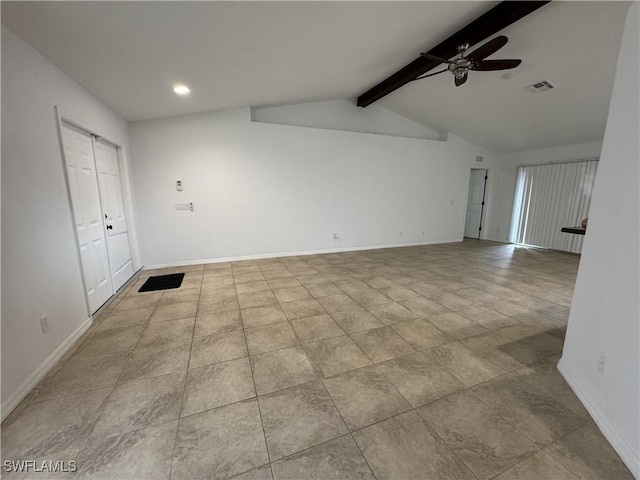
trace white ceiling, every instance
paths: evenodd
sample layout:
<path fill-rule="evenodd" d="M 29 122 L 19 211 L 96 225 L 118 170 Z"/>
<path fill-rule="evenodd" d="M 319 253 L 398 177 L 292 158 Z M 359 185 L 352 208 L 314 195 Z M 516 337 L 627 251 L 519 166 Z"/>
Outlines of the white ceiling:
<path fill-rule="evenodd" d="M 2 2 L 2 22 L 126 120 L 133 121 L 232 107 L 277 105 L 328 99 L 356 97 L 493 6 L 496 2 Z M 437 130 L 450 132 L 499 152 L 544 147 L 602 139 L 621 34 L 628 2 L 598 2 L 553 2 L 503 31 L 511 41 L 492 58 L 523 58 L 523 64 L 513 71 L 511 80 L 501 80 L 501 72 L 472 72 L 466 85 L 455 89 L 449 73 L 407 85 L 379 102 L 382 106 Z M 538 96 L 529 93 L 524 86 L 545 79 L 557 84 L 559 88 Z M 181 81 L 192 87 L 192 94 L 185 98 L 175 97 L 170 86 Z"/>

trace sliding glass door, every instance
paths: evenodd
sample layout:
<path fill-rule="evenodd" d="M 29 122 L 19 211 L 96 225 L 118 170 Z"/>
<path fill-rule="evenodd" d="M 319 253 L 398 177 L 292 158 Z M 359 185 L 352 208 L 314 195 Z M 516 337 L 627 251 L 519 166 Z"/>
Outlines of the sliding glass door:
<path fill-rule="evenodd" d="M 530 245 L 577 253 L 581 252 L 583 236 L 561 232 L 562 227 L 578 226 L 588 214 L 593 184 L 597 168 L 597 160 L 520 167 L 518 173 L 510 239 L 512 243 Z"/>

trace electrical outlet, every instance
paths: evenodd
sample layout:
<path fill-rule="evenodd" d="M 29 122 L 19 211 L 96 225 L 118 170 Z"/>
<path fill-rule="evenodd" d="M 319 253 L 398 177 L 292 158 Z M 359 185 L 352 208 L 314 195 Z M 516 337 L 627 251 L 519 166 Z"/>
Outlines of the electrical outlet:
<path fill-rule="evenodd" d="M 41 317 L 40 318 L 41 329 L 43 334 L 47 332 L 49 329 L 48 319 L 46 315 L 45 315 Z"/>
<path fill-rule="evenodd" d="M 598 371 L 602 374 L 606 373 L 605 372 L 606 367 L 607 357 L 602 354 L 599 357 L 597 367 Z"/>

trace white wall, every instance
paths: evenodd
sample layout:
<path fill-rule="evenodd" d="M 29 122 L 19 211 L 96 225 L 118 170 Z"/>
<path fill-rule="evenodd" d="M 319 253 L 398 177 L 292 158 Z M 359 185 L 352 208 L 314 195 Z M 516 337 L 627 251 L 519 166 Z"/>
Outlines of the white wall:
<path fill-rule="evenodd" d="M 126 153 L 128 145 L 127 126 L 124 122 L 38 53 L 2 26 L 2 297 L 2 416 L 8 414 L 68 344 L 68 340 L 81 332 L 88 324 L 89 315 L 83 291 L 80 266 L 71 211 L 68 200 L 54 107 L 60 106 L 63 113 L 122 145 Z M 43 314 L 48 316 L 50 329 L 45 335 L 41 333 L 39 319 Z"/>
<path fill-rule="evenodd" d="M 559 368 L 610 442 L 637 478 L 640 478 L 640 305 L 639 253 L 640 233 L 638 221 L 640 217 L 640 168 L 639 73 L 638 69 L 639 47 L 640 5 L 636 2 L 630 7 L 620 52 L 599 168 L 594 187 L 588 229 L 584 244 L 568 326 L 564 349 Z M 600 355 L 606 356 L 606 366 L 603 374 L 596 369 Z"/>
<path fill-rule="evenodd" d="M 343 99 L 272 107 L 252 108 L 251 112 L 252 120 L 256 122 L 271 123 L 285 125 L 300 126 L 366 133 L 371 133 L 414 138 L 433 139 L 438 140 L 442 138 L 438 132 L 375 104 L 365 108 L 357 107 L 354 101 Z"/>
<path fill-rule="evenodd" d="M 143 262 L 147 267 L 217 259 L 421 243 L 456 241 L 462 239 L 469 171 L 477 155 L 490 156 L 487 152 L 452 136 L 447 142 L 251 122 L 249 108 L 132 123 L 130 129 L 139 236 Z M 174 210 L 174 201 L 194 201 L 195 212 Z M 177 179 L 183 180 L 184 192 L 177 192 L 174 185 Z"/>
<path fill-rule="evenodd" d="M 540 149 L 536 149 L 499 154 L 496 161 L 500 168 L 496 171 L 495 197 L 493 202 L 494 208 L 492 221 L 486 232 L 488 238 L 504 242 L 508 242 L 518 167 L 524 165 L 533 165 L 584 159 L 593 159 L 599 157 L 602 145 L 601 140 L 586 143 L 567 145 Z"/>

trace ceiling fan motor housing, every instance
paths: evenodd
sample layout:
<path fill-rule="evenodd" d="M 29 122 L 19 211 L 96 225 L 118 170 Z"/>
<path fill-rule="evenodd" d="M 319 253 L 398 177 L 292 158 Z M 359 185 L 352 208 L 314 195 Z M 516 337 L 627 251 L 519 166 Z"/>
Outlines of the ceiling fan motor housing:
<path fill-rule="evenodd" d="M 472 68 L 473 62 L 466 58 L 462 57 L 455 60 L 450 63 L 448 69 L 453 73 L 456 78 L 462 78 L 469 73 L 467 72 Z"/>

